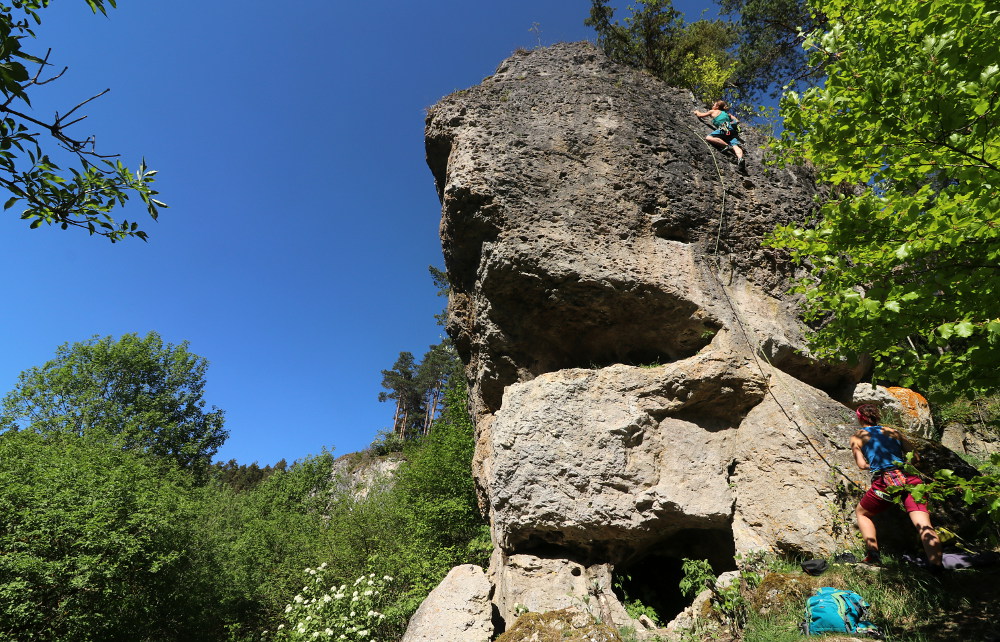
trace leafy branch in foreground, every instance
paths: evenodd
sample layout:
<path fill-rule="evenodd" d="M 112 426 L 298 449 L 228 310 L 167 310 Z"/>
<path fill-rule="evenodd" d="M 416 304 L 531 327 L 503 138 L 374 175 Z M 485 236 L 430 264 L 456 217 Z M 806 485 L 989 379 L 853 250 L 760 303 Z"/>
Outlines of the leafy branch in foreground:
<path fill-rule="evenodd" d="M 1000 11 L 987 0 L 931 0 L 915 3 L 898 0 L 833 0 L 812 5 L 825 13 L 830 22 L 806 40 L 814 65 L 826 65 L 827 81 L 802 93 L 788 92 L 780 103 L 786 129 L 779 147 L 785 156 L 802 156 L 817 166 L 821 178 L 833 186 L 834 196 L 823 205 L 819 219 L 811 226 L 778 228 L 772 240 L 812 270 L 801 286 L 810 318 L 820 325 L 811 342 L 819 356 L 833 357 L 867 353 L 874 357 L 880 377 L 923 390 L 943 390 L 939 396 L 984 394 L 1000 385 L 1000 229 L 1000 52 L 995 43 Z"/>
<path fill-rule="evenodd" d="M 980 467 L 977 475 L 965 478 L 948 469 L 942 469 L 935 472 L 932 479 L 923 484 L 909 488 L 917 502 L 931 501 L 944 502 L 950 499 L 959 500 L 979 518 L 978 523 L 986 527 L 985 535 L 993 546 L 1000 542 L 1000 530 L 997 526 L 1000 522 L 1000 453 L 993 453 L 989 461 Z M 913 473 L 917 469 L 910 466 L 908 470 Z"/>
<path fill-rule="evenodd" d="M 10 194 L 4 203 L 4 211 L 19 204 L 24 207 L 20 218 L 30 221 L 32 230 L 44 224 L 81 228 L 115 242 L 131 236 L 146 240 L 147 235 L 135 221 L 117 221 L 109 214 L 116 206 L 123 206 L 133 194 L 143 202 L 149 215 L 155 220 L 164 203 L 154 198 L 159 193 L 152 188 L 156 171 L 148 169 L 144 160 L 134 173 L 112 155 L 98 154 L 93 136 L 80 138 L 69 133 L 69 128 L 87 117 L 78 113 L 81 108 L 110 90 L 105 90 L 79 103 L 63 114 L 55 113 L 51 120 L 42 120 L 25 113 L 32 107 L 28 90 L 58 80 L 67 69 L 47 76 L 51 51 L 40 57 L 23 50 L 22 43 L 36 36 L 32 28 L 42 22 L 38 11 L 48 6 L 50 0 L 25 0 L 9 6 L 0 5 L 0 187 Z M 75 165 L 64 170 L 42 143 L 56 145 L 59 153 Z M 106 15 L 106 6 L 116 7 L 116 0 L 85 0 L 92 10 Z M 32 75 L 25 64 L 38 65 Z"/>

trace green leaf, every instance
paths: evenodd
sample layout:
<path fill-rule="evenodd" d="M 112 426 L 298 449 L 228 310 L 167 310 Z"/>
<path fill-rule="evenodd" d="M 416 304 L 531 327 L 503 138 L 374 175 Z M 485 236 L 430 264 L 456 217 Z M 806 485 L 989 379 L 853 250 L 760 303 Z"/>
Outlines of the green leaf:
<path fill-rule="evenodd" d="M 975 328 L 974 324 L 969 321 L 963 321 L 954 325 L 954 331 L 957 336 L 965 338 L 971 336 Z"/>

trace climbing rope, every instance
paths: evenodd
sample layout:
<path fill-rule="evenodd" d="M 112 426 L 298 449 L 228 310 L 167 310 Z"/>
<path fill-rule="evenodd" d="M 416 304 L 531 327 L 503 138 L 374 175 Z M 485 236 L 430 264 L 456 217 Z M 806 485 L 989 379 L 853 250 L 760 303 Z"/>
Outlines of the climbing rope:
<path fill-rule="evenodd" d="M 711 272 L 728 305 L 750 351 L 757 368 L 767 383 L 766 390 L 781 411 L 800 433 L 822 462 L 830 469 L 844 478 L 850 484 L 864 491 L 864 488 L 850 477 L 837 465 L 829 461 L 819 449 L 795 417 L 788 411 L 774 392 L 771 383 L 772 378 L 764 369 L 758 357 L 762 357 L 773 371 L 779 371 L 767 356 L 751 338 L 747 326 L 733 302 L 721 278 L 721 256 L 719 250 L 726 212 L 725 208 L 726 186 L 714 149 L 709 142 L 694 129 L 684 125 L 708 147 L 714 164 L 722 191 L 722 195 L 714 250 L 712 253 L 715 260 Z M 828 433 L 820 427 L 820 423 L 809 413 L 807 405 L 801 403 L 793 389 L 781 382 L 785 392 L 815 429 L 832 441 L 834 441 Z"/>

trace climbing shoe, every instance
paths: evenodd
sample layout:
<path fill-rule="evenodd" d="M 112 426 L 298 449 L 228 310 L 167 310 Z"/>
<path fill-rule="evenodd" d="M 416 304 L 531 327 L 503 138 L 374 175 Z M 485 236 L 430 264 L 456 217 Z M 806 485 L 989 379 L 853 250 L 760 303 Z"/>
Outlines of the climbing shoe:
<path fill-rule="evenodd" d="M 867 556 L 860 562 L 863 564 L 867 564 L 873 566 L 881 566 L 882 562 L 879 551 L 875 550 L 869 550 Z"/>
<path fill-rule="evenodd" d="M 746 165 L 746 161 L 745 156 L 744 158 L 740 158 L 738 161 L 738 168 L 740 172 L 746 173 L 747 170 Z"/>

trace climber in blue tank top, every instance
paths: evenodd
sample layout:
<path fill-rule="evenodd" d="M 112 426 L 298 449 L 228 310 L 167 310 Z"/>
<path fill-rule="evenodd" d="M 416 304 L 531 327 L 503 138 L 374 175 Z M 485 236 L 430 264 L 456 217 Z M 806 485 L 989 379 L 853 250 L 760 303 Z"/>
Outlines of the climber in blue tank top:
<path fill-rule="evenodd" d="M 893 493 L 886 491 L 890 487 L 898 487 L 923 483 L 918 476 L 906 474 L 902 467 L 905 461 L 904 451 L 912 449 L 902 432 L 894 428 L 880 426 L 880 410 L 872 404 L 863 404 L 857 408 L 856 413 L 861 427 L 851 439 L 850 443 L 858 468 L 872 472 L 872 482 L 856 509 L 856 519 L 867 549 L 866 563 L 880 564 L 880 557 L 875 524 L 872 518 L 889 507 L 896 505 L 893 501 Z M 911 521 L 918 531 L 924 551 L 933 571 L 942 570 L 942 550 L 938 536 L 931 523 L 930 516 L 926 505 L 915 501 L 909 493 L 899 495 Z"/>
<path fill-rule="evenodd" d="M 711 109 L 704 112 L 694 111 L 695 115 L 700 118 L 711 116 L 713 125 L 716 129 L 706 136 L 705 140 L 714 145 L 726 149 L 732 149 L 737 158 L 738 167 L 741 172 L 746 172 L 746 163 L 742 142 L 739 138 L 737 127 L 739 120 L 728 112 L 729 107 L 726 101 L 718 100 L 713 104 Z"/>
<path fill-rule="evenodd" d="M 868 435 L 868 440 L 862 442 L 862 450 L 864 457 L 868 464 L 868 469 L 871 473 L 886 471 L 897 468 L 903 465 L 905 459 L 902 444 L 898 438 L 890 437 L 882 426 L 875 425 L 866 427 Z"/>

